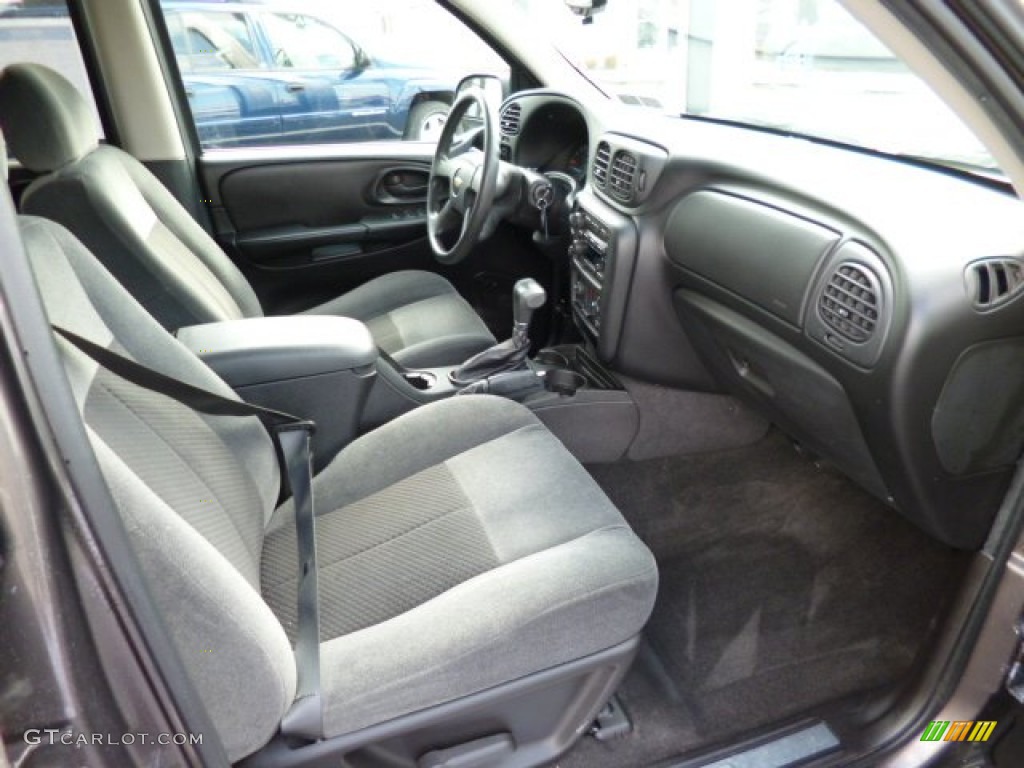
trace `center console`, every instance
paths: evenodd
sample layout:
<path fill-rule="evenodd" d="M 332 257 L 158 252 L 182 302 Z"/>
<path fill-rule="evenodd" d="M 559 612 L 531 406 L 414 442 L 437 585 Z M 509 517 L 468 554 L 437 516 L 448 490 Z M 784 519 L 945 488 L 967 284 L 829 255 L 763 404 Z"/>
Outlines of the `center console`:
<path fill-rule="evenodd" d="M 572 240 L 570 250 L 572 276 L 571 291 L 571 305 L 576 322 L 595 342 L 600 333 L 601 321 L 601 305 L 611 234 L 608 226 L 593 213 L 580 206 L 570 216 Z"/>
<path fill-rule="evenodd" d="M 378 351 L 370 332 L 363 323 L 349 318 L 326 316 L 287 316 L 244 319 L 185 327 L 178 331 L 177 339 L 199 357 L 246 401 L 312 420 L 318 425 L 312 443 L 315 467 L 322 468 L 342 448 L 359 434 L 365 404 L 376 375 Z"/>
<path fill-rule="evenodd" d="M 634 221 L 585 188 L 577 196 L 569 219 L 571 238 L 569 249 L 571 284 L 569 297 L 574 321 L 584 338 L 584 343 L 544 349 L 528 360 L 529 342 L 526 332 L 532 311 L 544 304 L 544 290 L 531 279 L 520 280 L 515 287 L 512 338 L 483 352 L 457 367 L 409 371 L 386 357 L 379 366 L 379 381 L 371 393 L 364 415 L 363 428 L 374 428 L 416 407 L 442 398 L 470 394 L 495 394 L 517 400 L 532 410 L 581 462 L 612 462 L 625 455 L 639 428 L 639 412 L 633 399 L 609 370 L 615 362 L 637 251 L 637 231 Z"/>
<path fill-rule="evenodd" d="M 570 255 L 571 285 L 571 305 L 575 323 L 585 338 L 594 345 L 601 360 L 610 363 L 616 354 L 637 247 L 636 229 L 633 221 L 608 205 L 586 188 L 577 197 L 574 209 L 569 218 L 571 236 Z"/>
<path fill-rule="evenodd" d="M 541 350 L 530 363 L 531 368 L 543 377 L 544 387 L 522 401 L 566 446 L 581 463 L 601 463 L 618 461 L 626 452 L 639 428 L 639 413 L 634 402 L 618 380 L 594 358 L 584 345 L 572 344 Z"/>

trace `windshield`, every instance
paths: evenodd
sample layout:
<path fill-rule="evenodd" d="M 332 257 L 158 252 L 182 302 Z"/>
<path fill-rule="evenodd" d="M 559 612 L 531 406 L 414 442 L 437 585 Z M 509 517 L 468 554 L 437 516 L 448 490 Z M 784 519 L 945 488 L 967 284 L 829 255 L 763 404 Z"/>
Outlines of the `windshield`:
<path fill-rule="evenodd" d="M 994 159 L 959 119 L 930 89 L 835 0 L 612 0 L 585 25 L 563 3 L 550 0 L 515 0 L 538 28 L 548 29 L 560 52 L 611 96 L 641 109 L 728 120 L 807 135 L 895 154 L 913 156 L 948 165 L 997 171 Z"/>

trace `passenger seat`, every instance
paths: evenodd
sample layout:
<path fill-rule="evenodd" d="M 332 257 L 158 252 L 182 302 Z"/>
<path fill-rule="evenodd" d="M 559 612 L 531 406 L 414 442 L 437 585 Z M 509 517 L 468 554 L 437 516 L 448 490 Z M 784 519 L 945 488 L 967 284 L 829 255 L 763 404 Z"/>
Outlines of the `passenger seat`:
<path fill-rule="evenodd" d="M 314 481 L 319 553 L 324 740 L 305 747 L 280 739 L 279 724 L 296 696 L 295 632 L 298 572 L 293 513 L 289 502 L 277 507 L 281 480 L 271 439 L 257 419 L 207 416 L 120 378 L 55 336 L 83 422 L 153 596 L 188 672 L 233 762 L 272 745 L 299 765 L 303 748 L 335 757 L 387 737 L 410 766 L 425 752 L 458 746 L 466 752 L 498 743 L 506 757 L 494 764 L 534 765 L 552 760 L 581 734 L 627 668 L 655 599 L 657 575 L 655 560 L 586 471 L 529 411 L 516 403 L 487 396 L 458 397 L 413 411 L 349 445 Z M 21 232 L 50 321 L 173 378 L 233 398 L 231 389 L 156 322 L 69 231 L 45 219 L 22 217 Z"/>

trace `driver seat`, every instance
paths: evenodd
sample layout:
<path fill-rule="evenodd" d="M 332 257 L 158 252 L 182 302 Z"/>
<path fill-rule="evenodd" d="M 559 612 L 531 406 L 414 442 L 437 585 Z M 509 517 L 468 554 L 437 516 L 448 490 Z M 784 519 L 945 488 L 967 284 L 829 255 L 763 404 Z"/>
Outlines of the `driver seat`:
<path fill-rule="evenodd" d="M 60 74 L 40 64 L 22 63 L 7 66 L 0 75 L 0 122 L 14 156 L 29 170 L 43 174 L 26 189 L 21 202 L 22 212 L 54 220 L 71 230 L 159 322 L 170 331 L 189 325 L 263 316 L 263 310 L 254 291 L 235 264 L 152 173 L 135 158 L 116 147 L 100 144 L 92 112 L 85 98 Z M 337 315 L 358 319 L 368 326 L 378 346 L 400 364 L 411 368 L 456 365 L 494 344 L 496 340 L 473 309 L 444 277 L 431 272 L 409 270 L 384 275 L 325 303 L 306 310 L 306 314 Z"/>

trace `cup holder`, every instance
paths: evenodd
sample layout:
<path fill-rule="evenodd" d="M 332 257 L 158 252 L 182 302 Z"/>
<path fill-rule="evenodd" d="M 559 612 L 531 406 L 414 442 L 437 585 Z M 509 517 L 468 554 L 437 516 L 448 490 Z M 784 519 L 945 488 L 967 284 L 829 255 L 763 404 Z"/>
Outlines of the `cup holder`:
<path fill-rule="evenodd" d="M 569 362 L 565 355 L 553 349 L 541 349 L 534 358 L 533 362 L 544 368 L 557 368 L 564 369 L 569 367 Z"/>
<path fill-rule="evenodd" d="M 433 388 L 437 382 L 437 378 L 433 373 L 422 371 L 412 371 L 403 374 L 404 379 L 414 388 L 418 390 L 425 391 Z"/>
<path fill-rule="evenodd" d="M 544 385 L 547 390 L 559 395 L 572 396 L 581 388 L 585 385 L 586 381 L 585 376 L 567 369 L 559 368 L 546 371 L 544 375 Z"/>

